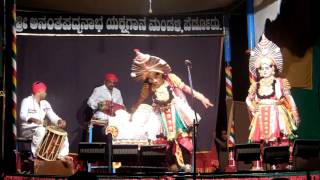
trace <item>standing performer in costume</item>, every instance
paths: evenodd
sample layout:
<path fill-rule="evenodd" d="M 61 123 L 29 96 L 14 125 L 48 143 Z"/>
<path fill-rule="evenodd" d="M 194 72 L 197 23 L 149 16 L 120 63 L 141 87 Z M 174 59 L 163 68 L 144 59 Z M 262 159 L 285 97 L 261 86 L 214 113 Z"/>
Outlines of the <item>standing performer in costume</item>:
<path fill-rule="evenodd" d="M 170 66 L 161 58 L 142 53 L 135 49 L 136 56 L 134 60 L 133 60 L 131 76 L 136 80 L 143 82 L 143 86 L 138 100 L 132 108 L 133 113 L 139 105 L 144 102 L 149 95 L 152 95 L 153 105 L 153 110 L 161 124 L 162 125 L 161 132 L 167 141 L 168 162 L 173 172 L 180 168 L 190 172 L 191 168 L 190 161 L 193 147 L 192 140 L 187 130 L 193 125 L 193 121 L 195 118 L 195 114 L 187 102 L 183 92 L 191 94 L 191 88 L 181 81 L 179 77 L 171 72 Z M 195 98 L 201 101 L 206 108 L 213 106 L 213 104 L 202 94 L 196 91 L 193 91 Z"/>
<path fill-rule="evenodd" d="M 250 125 L 249 142 L 262 142 L 270 146 L 287 144 L 296 137 L 295 131 L 296 131 L 300 121 L 296 105 L 290 92 L 290 85 L 287 79 L 280 78 L 278 74 L 282 72 L 283 64 L 282 55 L 280 51 L 280 48 L 270 41 L 263 35 L 261 40 L 253 50 L 251 53 L 249 63 L 249 69 L 256 77 L 256 82 L 252 83 L 246 101 L 248 107 L 252 115 L 252 119 Z"/>
<path fill-rule="evenodd" d="M 21 124 L 21 137 L 32 138 L 31 150 L 35 158 L 36 156 L 36 152 L 46 132 L 46 128 L 44 126 L 44 122 L 45 116 L 55 125 L 62 129 L 66 127 L 66 121 L 62 120 L 53 110 L 49 102 L 45 100 L 47 93 L 46 94 L 47 87 L 45 83 L 37 81 L 37 82 L 33 83 L 32 88 L 32 95 L 24 98 L 21 104 L 20 114 Z M 61 159 L 65 158 L 69 152 L 69 145 L 68 138 L 66 137 L 62 146 L 59 153 L 58 158 Z"/>

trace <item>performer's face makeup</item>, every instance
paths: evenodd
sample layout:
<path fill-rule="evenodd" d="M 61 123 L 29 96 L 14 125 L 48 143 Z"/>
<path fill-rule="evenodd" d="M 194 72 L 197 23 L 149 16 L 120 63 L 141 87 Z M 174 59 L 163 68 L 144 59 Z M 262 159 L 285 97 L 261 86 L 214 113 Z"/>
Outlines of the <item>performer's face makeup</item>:
<path fill-rule="evenodd" d="M 159 85 L 162 83 L 163 83 L 163 81 L 162 74 L 157 72 L 151 72 L 148 77 L 148 82 L 152 84 Z"/>
<path fill-rule="evenodd" d="M 259 73 L 261 77 L 266 77 L 264 78 L 272 76 L 274 71 L 274 67 L 272 65 L 266 64 L 261 64 L 260 68 L 259 69 Z"/>
<path fill-rule="evenodd" d="M 110 90 L 111 90 L 115 87 L 116 83 L 116 81 L 108 80 L 106 80 L 105 83 L 106 87 Z"/>

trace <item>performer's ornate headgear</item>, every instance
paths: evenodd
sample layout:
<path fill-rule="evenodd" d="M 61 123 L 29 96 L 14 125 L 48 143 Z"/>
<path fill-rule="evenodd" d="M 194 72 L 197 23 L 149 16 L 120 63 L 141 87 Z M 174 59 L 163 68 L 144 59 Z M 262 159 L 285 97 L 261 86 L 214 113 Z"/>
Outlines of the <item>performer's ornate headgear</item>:
<path fill-rule="evenodd" d="M 145 54 L 141 53 L 138 49 L 134 49 L 136 56 L 133 60 L 133 63 L 131 69 L 132 71 L 130 76 L 139 81 L 143 81 L 146 80 L 150 72 L 157 72 L 163 74 L 167 74 L 171 72 L 171 68 L 167 63 L 167 62 L 160 58 L 155 56 L 150 56 L 149 54 Z"/>
<path fill-rule="evenodd" d="M 35 94 L 39 92 L 43 92 L 47 90 L 47 87 L 45 83 L 38 81 L 37 81 L 33 83 L 32 86 L 32 93 Z"/>
<path fill-rule="evenodd" d="M 118 78 L 115 74 L 111 73 L 106 73 L 105 76 L 105 80 L 107 81 L 111 81 L 118 82 L 119 79 Z"/>
<path fill-rule="evenodd" d="M 257 76 L 256 71 L 256 69 L 260 67 L 263 64 L 275 65 L 279 71 L 280 72 L 282 72 L 283 68 L 283 58 L 279 47 L 271 41 L 266 38 L 264 34 L 263 34 L 261 40 L 254 49 L 250 52 L 249 67 L 250 72 L 256 76 Z"/>

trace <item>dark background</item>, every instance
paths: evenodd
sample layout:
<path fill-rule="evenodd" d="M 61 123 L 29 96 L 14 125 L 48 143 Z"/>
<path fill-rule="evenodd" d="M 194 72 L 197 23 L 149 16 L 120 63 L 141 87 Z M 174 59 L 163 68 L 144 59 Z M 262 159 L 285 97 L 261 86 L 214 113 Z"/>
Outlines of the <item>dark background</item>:
<path fill-rule="evenodd" d="M 192 61 L 192 71 L 194 88 L 202 93 L 210 99 L 216 106 L 206 110 L 198 101 L 195 105 L 196 109 L 202 117 L 199 128 L 198 150 L 206 150 L 210 148 L 215 134 L 220 85 L 221 47 L 221 37 L 104 37 L 87 37 L 79 36 L 75 37 L 29 36 L 23 36 L 19 35 L 17 39 L 17 47 L 18 51 L 17 60 L 18 71 L 17 76 L 18 86 L 17 90 L 18 106 L 18 113 L 20 108 L 20 104 L 23 98 L 31 94 L 31 84 L 35 81 L 44 81 L 48 87 L 48 94 L 47 98 L 56 113 L 61 117 L 67 121 L 67 128 L 70 144 L 70 152 L 77 152 L 78 142 L 83 139 L 83 132 L 87 127 L 86 123 L 87 109 L 86 101 L 93 91 L 94 87 L 99 86 L 103 83 L 105 72 L 115 72 L 119 77 L 120 81 L 117 87 L 121 90 L 126 107 L 130 108 L 138 97 L 141 87 L 141 83 L 134 81 L 130 76 L 132 60 L 135 55 L 132 49 L 137 48 L 146 53 L 161 57 L 171 65 L 173 72 L 177 74 L 186 84 L 189 84 L 187 74 L 187 69 L 184 62 L 187 58 Z"/>

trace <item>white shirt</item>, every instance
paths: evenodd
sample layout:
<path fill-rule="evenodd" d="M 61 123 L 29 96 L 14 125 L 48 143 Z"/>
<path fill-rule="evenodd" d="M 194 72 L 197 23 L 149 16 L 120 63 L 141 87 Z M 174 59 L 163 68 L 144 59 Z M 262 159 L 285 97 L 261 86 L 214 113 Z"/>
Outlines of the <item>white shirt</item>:
<path fill-rule="evenodd" d="M 20 112 L 21 126 L 22 130 L 25 129 L 29 129 L 38 127 L 44 125 L 40 125 L 33 123 L 26 122 L 31 118 L 34 118 L 42 121 L 42 124 L 44 119 L 46 116 L 53 124 L 57 125 L 58 120 L 62 119 L 53 111 L 51 106 L 49 102 L 45 100 L 41 100 L 38 104 L 36 100 L 32 95 L 27 97 L 22 100 Z"/>
<path fill-rule="evenodd" d="M 44 118 L 47 117 L 53 124 L 57 125 L 58 122 L 61 118 L 53 111 L 51 106 L 49 102 L 45 100 L 41 100 L 38 104 L 36 100 L 32 95 L 27 97 L 22 100 L 20 112 L 21 126 L 21 132 L 23 136 L 27 137 L 32 136 L 31 150 L 34 156 L 37 157 L 36 152 L 46 133 L 46 129 L 43 125 Z M 69 154 L 69 146 L 68 137 L 66 137 L 63 143 L 59 153 L 58 158 L 61 158 Z M 38 124 L 26 122 L 31 118 L 34 118 L 42 121 L 42 124 Z"/>
<path fill-rule="evenodd" d="M 87 103 L 91 108 L 91 109 L 95 111 L 97 112 L 95 112 L 93 117 L 100 119 L 108 119 L 108 116 L 104 113 L 100 111 L 97 111 L 96 110 L 98 109 L 98 103 L 101 102 L 106 101 L 106 100 L 114 102 L 121 105 L 124 105 L 120 90 L 116 88 L 113 88 L 112 93 L 113 94 L 111 94 L 109 89 L 104 85 L 101 86 L 97 87 L 93 90 L 93 91 L 92 95 L 89 98 Z"/>

